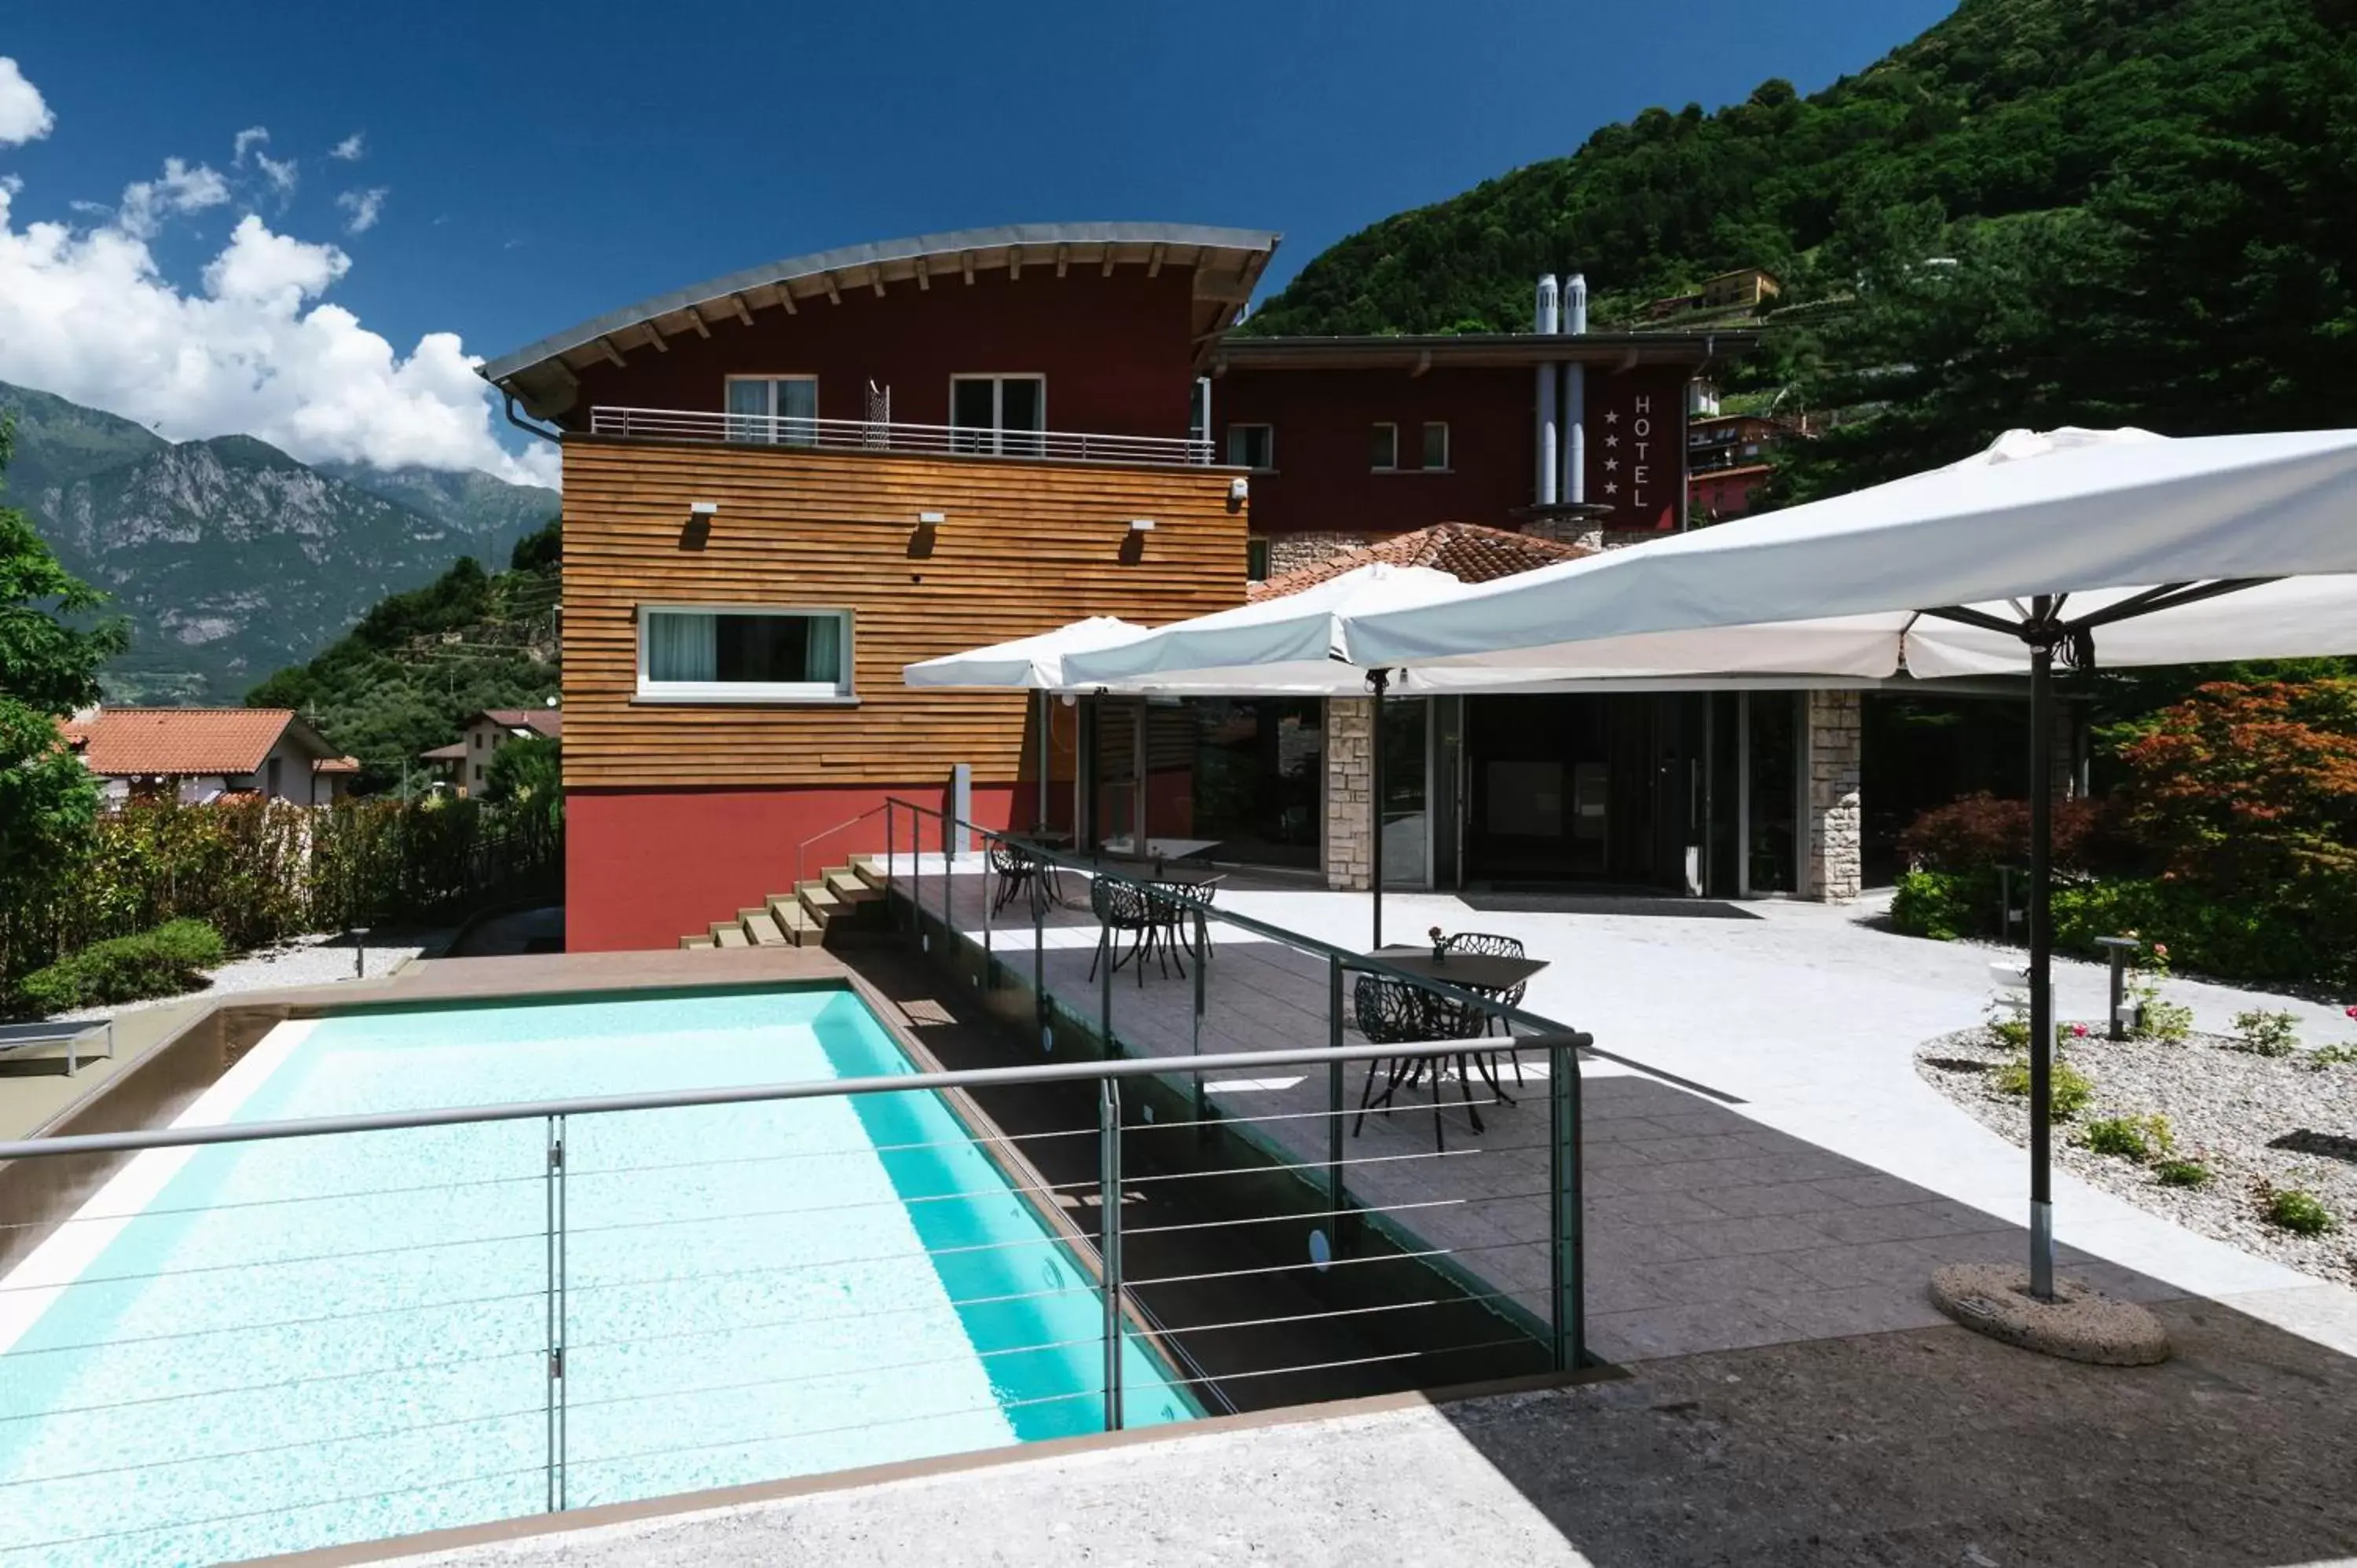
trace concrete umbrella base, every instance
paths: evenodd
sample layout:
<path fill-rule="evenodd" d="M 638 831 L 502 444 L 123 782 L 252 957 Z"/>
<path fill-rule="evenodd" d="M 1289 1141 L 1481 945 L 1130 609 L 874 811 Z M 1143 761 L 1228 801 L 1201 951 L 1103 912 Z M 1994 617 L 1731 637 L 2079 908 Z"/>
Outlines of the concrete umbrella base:
<path fill-rule="evenodd" d="M 2106 1295 L 2083 1283 L 2056 1277 L 2054 1300 L 2042 1302 L 2029 1294 L 2029 1270 L 2022 1266 L 1990 1263 L 1957 1263 L 1936 1270 L 1929 1289 L 1933 1305 L 1962 1326 L 2020 1348 L 2081 1362 L 2119 1366 L 2151 1365 L 2167 1359 L 2170 1353 L 2169 1338 L 2159 1320 L 2144 1307 Z"/>

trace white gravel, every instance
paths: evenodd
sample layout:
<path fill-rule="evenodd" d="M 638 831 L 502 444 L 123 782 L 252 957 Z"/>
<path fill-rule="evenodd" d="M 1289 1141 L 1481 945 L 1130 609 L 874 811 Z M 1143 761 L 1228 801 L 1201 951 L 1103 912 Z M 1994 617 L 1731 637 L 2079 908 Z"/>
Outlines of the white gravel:
<path fill-rule="evenodd" d="M 359 956 L 343 933 L 307 935 L 279 946 L 241 955 L 209 973 L 210 984 L 203 990 L 137 1003 L 82 1009 L 56 1015 L 67 1019 L 124 1015 L 201 995 L 383 978 L 403 963 L 427 950 L 439 951 L 451 932 L 446 929 L 387 931 L 381 947 L 372 937 Z"/>
<path fill-rule="evenodd" d="M 2108 1041 L 2092 1027 L 2087 1037 L 2065 1039 L 2063 1057 L 2096 1086 L 2093 1100 L 2069 1122 L 2056 1124 L 2057 1162 L 2088 1181 L 2174 1221 L 2262 1257 L 2336 1283 L 2357 1285 L 2357 1063 L 2310 1067 L 2306 1047 L 2338 1040 L 2308 1040 L 2295 1056 L 2267 1058 L 2235 1049 L 2228 1036 L 2197 1034 L 2182 1044 Z M 1918 1072 L 1980 1122 L 2018 1145 L 2027 1143 L 2028 1101 L 1997 1090 L 1994 1068 L 2014 1055 L 1977 1027 L 1935 1037 L 1915 1053 Z M 2212 1181 L 2199 1189 L 2162 1186 L 2147 1166 L 2122 1157 L 2098 1155 L 2084 1146 L 2085 1127 L 2098 1118 L 2157 1114 L 2168 1118 L 2176 1157 L 2196 1159 L 2212 1171 Z M 2310 1192 L 2336 1216 L 2338 1228 L 2318 1237 L 2301 1236 L 2271 1224 L 2259 1210 L 2260 1184 Z M 2287 1138 L 2308 1147 L 2276 1147 Z"/>

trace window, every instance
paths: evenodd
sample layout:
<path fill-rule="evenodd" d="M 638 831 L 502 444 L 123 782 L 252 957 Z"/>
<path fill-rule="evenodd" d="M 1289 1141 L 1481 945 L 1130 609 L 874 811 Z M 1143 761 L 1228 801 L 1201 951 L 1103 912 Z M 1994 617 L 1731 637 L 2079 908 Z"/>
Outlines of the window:
<path fill-rule="evenodd" d="M 483 780 L 483 768 L 480 763 L 472 765 L 471 774 L 473 784 L 479 786 Z"/>
<path fill-rule="evenodd" d="M 1422 467 L 1426 471 L 1447 471 L 1449 467 L 1449 426 L 1446 422 L 1424 423 Z"/>
<path fill-rule="evenodd" d="M 951 378 L 952 449 L 958 452 L 1024 456 L 1039 454 L 1044 447 L 1038 435 L 1046 429 L 1044 378 L 1037 375 L 961 375 Z"/>
<path fill-rule="evenodd" d="M 847 611 L 685 607 L 641 609 L 638 693 L 641 698 L 691 702 L 830 702 L 850 698 L 851 617 Z"/>
<path fill-rule="evenodd" d="M 813 376 L 760 377 L 731 376 L 726 381 L 726 411 L 731 416 L 727 438 L 732 441 L 781 444 L 806 447 L 817 444 L 817 379 Z"/>
<path fill-rule="evenodd" d="M 1396 470 L 1398 455 L 1397 427 L 1394 424 L 1382 423 L 1372 425 L 1369 459 L 1371 468 L 1377 471 Z"/>
<path fill-rule="evenodd" d="M 1271 542 L 1265 539 L 1253 539 L 1247 541 L 1247 581 L 1259 582 L 1267 580 L 1271 575 Z"/>
<path fill-rule="evenodd" d="M 266 768 L 264 791 L 267 796 L 275 797 L 281 794 L 282 758 L 274 755 L 268 758 Z"/>
<path fill-rule="evenodd" d="M 1232 424 L 1227 429 L 1227 461 L 1230 466 L 1263 470 L 1273 469 L 1273 426 L 1266 424 Z"/>
<path fill-rule="evenodd" d="M 1199 377 L 1195 381 L 1190 401 L 1189 438 L 1208 451 L 1211 438 L 1211 380 L 1207 377 Z"/>

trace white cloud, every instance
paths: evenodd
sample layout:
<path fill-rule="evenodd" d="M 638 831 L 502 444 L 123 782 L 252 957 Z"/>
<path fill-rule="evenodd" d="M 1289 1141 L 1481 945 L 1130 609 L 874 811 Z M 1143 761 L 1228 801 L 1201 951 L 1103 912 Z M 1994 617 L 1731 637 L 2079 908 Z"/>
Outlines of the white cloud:
<path fill-rule="evenodd" d="M 376 225 L 389 192 L 386 188 L 372 188 L 362 190 L 350 190 L 338 195 L 336 205 L 348 214 L 346 232 L 354 236 L 365 232 Z"/>
<path fill-rule="evenodd" d="M 143 241 L 156 237 L 169 216 L 201 210 L 228 202 L 230 193 L 226 180 L 209 166 L 200 164 L 192 167 L 178 157 L 167 157 L 162 174 L 156 180 L 135 182 L 125 188 L 114 219 L 117 226 L 130 236 Z"/>
<path fill-rule="evenodd" d="M 54 116 L 38 89 L 26 79 L 15 59 L 0 55 L 0 147 L 20 145 L 47 136 L 55 124 Z"/>
<path fill-rule="evenodd" d="M 0 187 L 0 376 L 146 423 L 172 439 L 247 432 L 306 459 L 485 469 L 512 480 L 554 484 L 558 471 L 555 449 L 537 442 L 522 457 L 504 451 L 495 435 L 493 402 L 455 333 L 426 333 L 405 357 L 347 309 L 320 298 L 353 264 L 339 248 L 276 233 L 256 213 L 242 216 L 223 249 L 203 268 L 201 290 L 184 289 L 164 275 L 144 233 L 132 226 L 132 192 L 111 222 L 16 221 L 16 192 Z M 169 204 L 208 196 L 204 171 L 169 165 L 140 201 L 152 220 Z"/>
<path fill-rule="evenodd" d="M 265 126 L 254 125 L 240 131 L 233 139 L 233 166 L 243 167 L 250 150 L 257 146 L 267 145 L 271 134 Z"/>
<path fill-rule="evenodd" d="M 363 133 L 356 132 L 331 147 L 328 156 L 332 158 L 347 162 L 359 161 L 365 152 Z"/>
<path fill-rule="evenodd" d="M 296 159 L 275 160 L 265 154 L 256 153 L 256 165 L 268 180 L 274 191 L 283 199 L 292 194 L 297 183 L 297 164 Z"/>

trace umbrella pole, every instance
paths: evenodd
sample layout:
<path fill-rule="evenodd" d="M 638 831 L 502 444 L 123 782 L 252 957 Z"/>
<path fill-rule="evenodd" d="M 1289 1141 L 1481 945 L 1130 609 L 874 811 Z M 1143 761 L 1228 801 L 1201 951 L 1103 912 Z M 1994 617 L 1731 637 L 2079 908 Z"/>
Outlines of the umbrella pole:
<path fill-rule="evenodd" d="M 1372 937 L 1371 947 L 1379 950 L 1383 945 L 1383 904 L 1384 855 L 1383 748 L 1383 714 L 1389 671 L 1379 669 L 1371 671 L 1368 678 L 1373 693 L 1370 740 L 1371 745 L 1370 791 L 1372 799 Z"/>
<path fill-rule="evenodd" d="M 2054 733 L 2051 683 L 2052 645 L 2032 643 L 2030 686 L 2031 755 L 2029 887 L 2029 892 L 2031 1204 L 2029 1273 L 2032 1295 L 2041 1300 L 2052 1300 L 2054 1251 L 2050 1179 L 2051 1152 L 2051 1079 L 2054 1026 L 2051 979 L 2051 909 L 2050 901 Z"/>
<path fill-rule="evenodd" d="M 1049 815 L 1051 759 L 1052 756 L 1051 731 L 1055 694 L 1043 689 L 1039 694 L 1039 774 L 1035 819 L 1035 826 L 1041 831 L 1046 830 Z"/>

